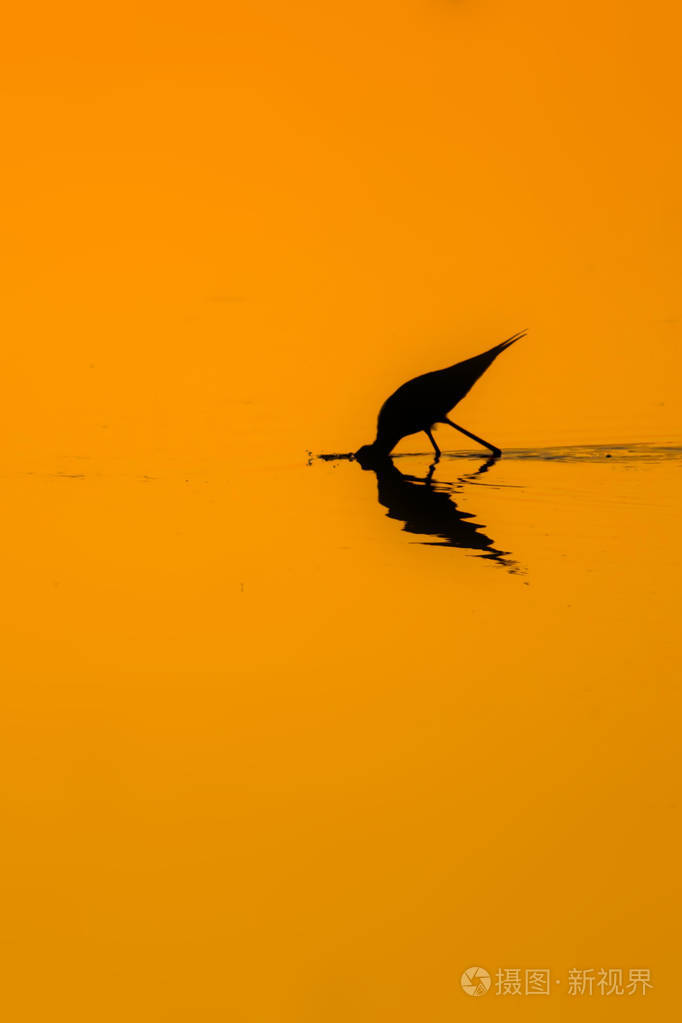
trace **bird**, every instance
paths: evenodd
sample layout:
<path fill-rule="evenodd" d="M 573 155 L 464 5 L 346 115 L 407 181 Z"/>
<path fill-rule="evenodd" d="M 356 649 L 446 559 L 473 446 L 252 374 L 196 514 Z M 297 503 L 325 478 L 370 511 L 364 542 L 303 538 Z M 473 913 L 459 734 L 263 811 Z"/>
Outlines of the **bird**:
<path fill-rule="evenodd" d="M 431 430 L 439 422 L 448 425 L 489 450 L 494 458 L 501 457 L 501 449 L 450 420 L 447 415 L 466 395 L 499 354 L 525 336 L 527 331 L 523 330 L 483 353 L 440 370 L 422 374 L 406 382 L 387 398 L 379 412 L 376 438 L 372 443 L 363 446 L 353 455 L 360 463 L 386 458 L 402 438 L 422 431 L 426 433 L 438 459 L 441 453 Z"/>

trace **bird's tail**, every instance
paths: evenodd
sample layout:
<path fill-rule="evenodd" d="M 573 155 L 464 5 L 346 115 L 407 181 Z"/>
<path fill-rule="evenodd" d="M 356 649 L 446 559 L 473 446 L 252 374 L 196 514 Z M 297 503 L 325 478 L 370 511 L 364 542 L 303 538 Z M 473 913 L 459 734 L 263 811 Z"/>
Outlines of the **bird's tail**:
<path fill-rule="evenodd" d="M 455 391 L 459 393 L 458 401 L 465 396 L 473 385 L 494 361 L 500 353 L 526 335 L 526 330 L 522 330 L 511 337 L 490 349 L 478 355 L 449 367 L 447 372 L 452 373 L 452 384 Z"/>
<path fill-rule="evenodd" d="M 486 353 L 485 354 L 496 356 L 516 342 L 526 336 L 527 332 L 527 329 L 523 329 L 512 336 L 508 339 L 495 346 Z"/>

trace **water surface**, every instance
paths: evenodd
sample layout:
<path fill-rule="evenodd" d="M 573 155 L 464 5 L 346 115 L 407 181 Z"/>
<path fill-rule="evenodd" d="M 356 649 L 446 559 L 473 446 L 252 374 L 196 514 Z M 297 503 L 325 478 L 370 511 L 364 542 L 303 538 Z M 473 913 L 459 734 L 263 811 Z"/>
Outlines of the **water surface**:
<path fill-rule="evenodd" d="M 8 907 L 13 967 L 21 971 L 28 949 L 46 960 L 56 939 L 79 950 L 80 967 L 105 983 L 110 959 L 123 963 L 151 1020 L 160 1006 L 238 1007 L 248 1020 L 452 1019 L 461 966 L 548 966 L 562 976 L 575 964 L 673 967 L 676 943 L 666 941 L 668 884 L 676 872 L 678 720 L 679 446 L 634 444 L 513 449 L 493 463 L 474 452 L 449 452 L 434 466 L 427 454 L 400 455 L 379 475 L 347 459 L 308 458 L 302 449 L 245 451 L 232 459 L 140 456 L 134 460 L 67 455 L 5 465 L 5 751 L 12 773 L 7 855 L 25 880 L 22 899 Z M 187 973 L 145 968 L 146 950 L 161 941 Z M 219 995 L 212 984 L 230 947 L 232 988 Z M 633 999 L 619 1007 L 620 1019 L 640 1012 Z M 549 1001 L 546 1018 L 560 1019 L 560 997 Z M 268 961 L 268 984 L 255 983 L 262 960 Z"/>

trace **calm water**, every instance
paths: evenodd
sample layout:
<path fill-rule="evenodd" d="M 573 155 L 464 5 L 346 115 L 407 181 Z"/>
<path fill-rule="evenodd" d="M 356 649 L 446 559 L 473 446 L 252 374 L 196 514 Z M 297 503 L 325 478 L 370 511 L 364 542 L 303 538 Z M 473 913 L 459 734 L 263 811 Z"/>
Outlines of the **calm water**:
<path fill-rule="evenodd" d="M 78 1019 L 100 987 L 110 992 L 98 1019 L 121 1020 L 132 984 L 140 1020 L 450 1020 L 463 1010 L 458 977 L 466 967 L 550 967 L 564 988 L 569 967 L 649 967 L 665 983 L 676 974 L 676 919 L 667 907 L 677 864 L 679 489 L 682 447 L 635 445 L 511 450 L 493 464 L 471 452 L 449 453 L 433 468 L 429 455 L 402 455 L 377 475 L 344 458 L 324 460 L 295 450 L 232 459 L 62 459 L 5 468 L 5 740 L 9 862 L 20 883 L 6 899 L 7 965 L 26 986 L 27 1020 L 43 996 L 31 990 L 30 961 L 49 962 L 56 941 L 74 950 L 73 968 L 60 960 L 44 979 L 60 998 L 75 997 Z M 641 999 L 629 998 L 600 1008 L 617 1019 L 644 1018 Z M 564 1018 L 566 995 L 543 1002 L 543 1018 Z"/>

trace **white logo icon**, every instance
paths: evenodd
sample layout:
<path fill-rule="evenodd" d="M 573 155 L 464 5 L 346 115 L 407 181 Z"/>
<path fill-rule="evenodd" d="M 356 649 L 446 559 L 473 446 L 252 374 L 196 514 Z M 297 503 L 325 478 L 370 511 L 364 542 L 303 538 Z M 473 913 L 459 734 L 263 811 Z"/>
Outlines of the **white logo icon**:
<path fill-rule="evenodd" d="M 462 990 L 469 995 L 476 997 L 486 994 L 490 988 L 491 984 L 491 978 L 488 972 L 481 967 L 470 967 L 462 974 L 461 981 Z"/>

